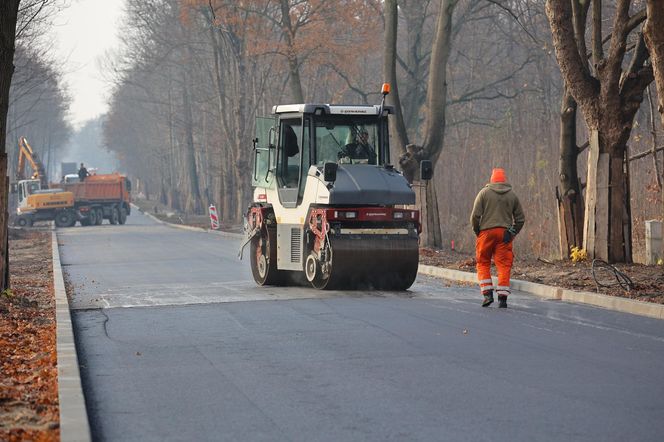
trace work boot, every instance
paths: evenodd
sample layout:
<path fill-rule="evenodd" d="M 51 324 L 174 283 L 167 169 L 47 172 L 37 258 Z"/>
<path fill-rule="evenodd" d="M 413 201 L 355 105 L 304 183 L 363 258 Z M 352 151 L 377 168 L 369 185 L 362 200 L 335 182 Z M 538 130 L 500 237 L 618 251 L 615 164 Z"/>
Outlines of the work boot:
<path fill-rule="evenodd" d="M 494 302 L 493 291 L 494 290 L 489 290 L 482 292 L 484 299 L 482 305 L 482 307 L 487 307 L 493 303 Z"/>
<path fill-rule="evenodd" d="M 507 295 L 498 295 L 498 301 L 499 303 L 498 308 L 507 308 Z"/>

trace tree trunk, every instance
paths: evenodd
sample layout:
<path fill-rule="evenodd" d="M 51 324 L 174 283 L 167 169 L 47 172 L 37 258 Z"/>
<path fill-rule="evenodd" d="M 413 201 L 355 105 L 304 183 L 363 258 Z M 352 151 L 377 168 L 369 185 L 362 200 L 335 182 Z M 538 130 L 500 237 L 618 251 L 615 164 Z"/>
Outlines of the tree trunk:
<path fill-rule="evenodd" d="M 643 30 L 645 40 L 650 56 L 658 98 L 657 103 L 657 109 L 659 113 L 662 126 L 664 129 L 664 0 L 646 0 L 647 18 Z M 653 155 L 656 163 L 656 158 L 654 152 Z"/>
<path fill-rule="evenodd" d="M 281 24 L 282 28 L 282 32 L 286 42 L 288 54 L 287 58 L 289 69 L 289 81 L 293 97 L 294 103 L 304 103 L 304 96 L 299 73 L 299 64 L 294 46 L 294 35 L 290 15 L 290 7 L 289 0 L 281 0 L 280 2 L 282 18 Z"/>
<path fill-rule="evenodd" d="M 425 104 L 427 91 L 424 87 L 426 80 L 427 69 L 426 60 L 428 56 L 427 49 L 423 43 L 425 32 L 425 24 L 430 0 L 409 0 L 407 1 L 399 1 L 399 10 L 403 13 L 406 24 L 406 44 L 407 50 L 405 67 L 407 80 L 403 85 L 403 95 L 405 100 L 403 104 L 404 122 L 407 132 L 413 138 L 420 133 L 421 119 L 421 108 Z"/>
<path fill-rule="evenodd" d="M 234 221 L 235 215 L 234 217 L 235 209 L 233 203 L 233 193 L 229 191 L 231 189 L 232 177 L 231 173 L 226 169 L 224 168 L 220 182 L 221 182 L 221 194 L 222 198 L 221 209 L 221 218 L 225 221 Z"/>
<path fill-rule="evenodd" d="M 579 150 L 576 143 L 577 105 L 570 93 L 565 90 L 561 109 L 559 178 L 560 182 L 557 194 L 559 205 L 560 241 L 560 250 L 562 259 L 568 258 L 572 247 L 582 247 L 583 239 L 583 221 L 584 217 L 583 206 L 583 200 L 579 185 L 577 162 Z"/>
<path fill-rule="evenodd" d="M 394 156 L 397 152 L 401 154 L 405 153 L 405 147 L 408 143 L 408 137 L 405 126 L 398 89 L 396 70 L 397 48 L 398 20 L 398 13 L 397 0 L 386 0 L 384 5 L 385 25 L 385 42 L 383 70 L 383 74 L 385 81 L 391 85 L 391 91 L 386 100 L 388 104 L 394 106 L 394 115 L 389 117 L 391 121 L 390 128 L 390 134 L 393 142 L 391 150 Z M 396 158 L 392 158 L 392 162 L 396 165 Z"/>
<path fill-rule="evenodd" d="M 424 214 L 426 221 L 426 231 L 423 232 L 428 239 L 431 246 L 438 248 L 442 247 L 442 238 L 440 225 L 440 214 L 438 204 L 436 187 L 433 181 L 425 181 L 426 191 L 426 210 Z"/>
<path fill-rule="evenodd" d="M 9 266 L 7 237 L 8 227 L 8 178 L 7 171 L 8 159 L 5 151 L 7 131 L 7 117 L 9 105 L 9 93 L 14 67 L 15 37 L 19 0 L 3 0 L 0 4 L 0 290 L 5 290 L 9 285 Z"/>
<path fill-rule="evenodd" d="M 664 129 L 664 0 L 647 0 L 647 18 L 643 30 L 643 32 L 650 56 L 651 63 L 653 70 L 658 99 L 657 109 L 660 115 L 662 126 Z"/>
<path fill-rule="evenodd" d="M 559 205 L 559 238 L 561 259 L 567 259 L 570 255 L 572 247 L 583 248 L 584 203 L 580 187 L 577 167 L 579 150 L 577 144 L 577 104 L 569 90 L 565 87 L 561 106 L 560 121 L 560 138 L 559 187 L 556 192 Z M 591 0 L 572 0 L 572 17 L 575 41 L 582 60 L 584 71 L 589 72 L 585 35 L 587 15 Z"/>
<path fill-rule="evenodd" d="M 201 198 L 200 194 L 198 172 L 196 162 L 195 148 L 193 134 L 193 121 L 192 108 L 188 83 L 185 72 L 183 75 L 183 94 L 185 141 L 184 139 L 185 155 L 185 168 L 184 172 L 186 177 L 188 189 L 184 207 L 187 213 L 199 214 L 203 213 Z"/>
<path fill-rule="evenodd" d="M 248 105 L 251 99 L 244 79 L 247 78 L 247 57 L 244 46 L 237 59 L 237 65 L 239 80 L 238 111 L 236 127 L 238 128 L 233 148 L 235 149 L 236 164 L 232 169 L 234 174 L 230 189 L 233 189 L 235 194 L 233 222 L 238 222 L 242 220 L 249 197 L 251 194 L 251 182 L 250 178 L 251 170 L 251 137 L 249 134 L 249 127 L 254 127 L 251 125 L 247 126 L 247 121 L 255 116 L 248 111 L 252 107 Z"/>
<path fill-rule="evenodd" d="M 603 131 L 592 131 L 591 135 L 586 196 L 586 205 L 584 229 L 584 247 L 590 257 L 604 260 L 610 262 L 631 262 L 631 215 L 629 209 L 628 179 L 625 166 L 626 146 L 627 139 L 623 136 L 618 139 L 613 139 L 606 135 L 612 131 L 602 127 Z"/>
<path fill-rule="evenodd" d="M 437 26 L 432 48 L 429 80 L 427 92 L 427 111 L 426 116 L 427 126 L 423 146 L 423 158 L 430 159 L 435 166 L 442 151 L 443 147 L 446 122 L 445 116 L 447 97 L 447 63 L 449 58 L 451 42 L 452 17 L 457 0 L 441 0 L 441 6 L 437 21 Z M 422 241 L 426 246 L 438 247 L 442 246 L 439 215 L 434 182 L 430 182 L 427 187 L 426 213 L 421 214 L 430 228 Z"/>
<path fill-rule="evenodd" d="M 6 153 L 2 152 L 0 155 L 0 181 L 3 185 L 3 190 L 0 194 L 0 228 L 3 230 L 0 230 L 0 287 L 4 290 L 10 287 L 9 266 L 8 229 L 9 220 L 8 207 L 8 199 L 9 179 L 7 172 L 8 158 Z"/>

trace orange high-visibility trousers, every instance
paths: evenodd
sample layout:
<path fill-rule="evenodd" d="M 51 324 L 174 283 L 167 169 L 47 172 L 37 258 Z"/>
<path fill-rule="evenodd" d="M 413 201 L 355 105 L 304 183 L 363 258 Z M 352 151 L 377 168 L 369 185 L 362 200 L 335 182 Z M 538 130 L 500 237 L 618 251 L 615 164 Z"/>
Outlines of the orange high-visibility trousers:
<path fill-rule="evenodd" d="M 503 243 L 503 236 L 506 229 L 502 227 L 497 227 L 481 231 L 476 240 L 476 265 L 480 289 L 483 292 L 494 289 L 493 283 L 491 277 L 491 259 L 493 258 L 495 264 L 498 272 L 498 284 L 495 288 L 497 295 L 510 295 L 510 277 L 513 260 L 512 240 L 508 244 Z"/>

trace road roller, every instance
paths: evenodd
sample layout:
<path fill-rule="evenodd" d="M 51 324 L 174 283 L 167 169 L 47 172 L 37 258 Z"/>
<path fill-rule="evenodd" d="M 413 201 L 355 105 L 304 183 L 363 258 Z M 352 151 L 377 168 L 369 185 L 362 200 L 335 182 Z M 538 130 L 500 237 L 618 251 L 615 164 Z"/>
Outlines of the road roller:
<path fill-rule="evenodd" d="M 253 152 L 252 185 L 254 189 L 253 200 L 246 213 L 245 224 L 246 239 L 239 254 L 248 246 L 253 277 L 258 285 L 280 285 L 309 284 L 317 289 L 354 289 L 407 290 L 413 283 L 417 274 L 419 258 L 420 212 L 414 208 L 415 194 L 407 180 L 390 162 L 388 116 L 394 109 L 383 104 L 390 85 L 384 85 L 382 102 L 378 105 L 295 104 L 273 106 L 273 116 L 257 118 Z M 431 163 L 425 160 L 421 162 L 421 179 L 431 179 Z"/>

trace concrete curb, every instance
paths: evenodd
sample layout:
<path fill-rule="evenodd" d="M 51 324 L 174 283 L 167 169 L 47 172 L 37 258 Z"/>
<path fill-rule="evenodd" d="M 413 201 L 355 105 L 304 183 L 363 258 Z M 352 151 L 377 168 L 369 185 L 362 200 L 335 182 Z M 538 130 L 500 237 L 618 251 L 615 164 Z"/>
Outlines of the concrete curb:
<path fill-rule="evenodd" d="M 664 305 L 611 296 L 597 293 L 571 290 L 535 283 L 512 279 L 511 284 L 512 289 L 522 291 L 546 299 L 585 304 L 605 308 L 610 310 L 659 319 L 664 319 Z M 477 278 L 475 273 L 424 265 L 420 265 L 417 273 L 456 281 L 476 283 Z"/>
<path fill-rule="evenodd" d="M 52 230 L 52 257 L 54 288 L 56 304 L 56 326 L 59 410 L 60 414 L 60 441 L 77 441 L 86 442 L 92 440 L 82 387 L 69 305 L 66 293 L 59 253 L 56 231 Z"/>
<path fill-rule="evenodd" d="M 142 211 L 139 207 L 132 203 L 132 208 L 142 213 L 151 219 L 160 224 L 179 229 L 184 230 L 199 232 L 203 232 L 215 234 L 228 237 L 240 239 L 245 238 L 244 234 L 229 232 L 218 230 L 213 230 L 197 227 L 185 225 L 170 223 L 163 221 L 158 218 L 147 212 Z"/>

